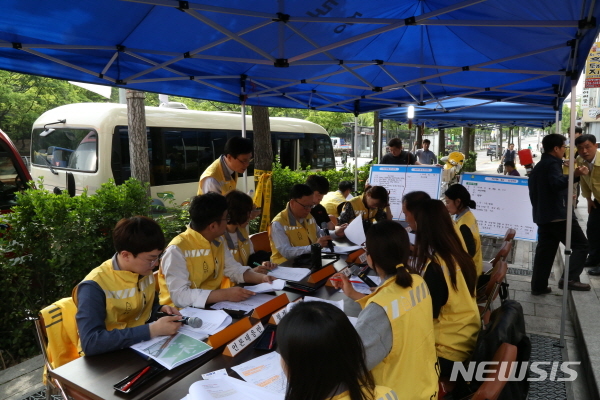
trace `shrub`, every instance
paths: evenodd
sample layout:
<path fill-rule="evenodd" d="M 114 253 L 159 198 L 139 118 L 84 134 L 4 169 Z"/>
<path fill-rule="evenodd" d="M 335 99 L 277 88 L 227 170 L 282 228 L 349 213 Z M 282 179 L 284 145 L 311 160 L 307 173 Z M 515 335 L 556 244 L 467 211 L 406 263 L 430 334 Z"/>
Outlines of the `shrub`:
<path fill-rule="evenodd" d="M 476 167 L 477 153 L 473 151 L 470 151 L 466 158 L 462 168 L 460 172 L 474 172 L 476 171 Z"/>

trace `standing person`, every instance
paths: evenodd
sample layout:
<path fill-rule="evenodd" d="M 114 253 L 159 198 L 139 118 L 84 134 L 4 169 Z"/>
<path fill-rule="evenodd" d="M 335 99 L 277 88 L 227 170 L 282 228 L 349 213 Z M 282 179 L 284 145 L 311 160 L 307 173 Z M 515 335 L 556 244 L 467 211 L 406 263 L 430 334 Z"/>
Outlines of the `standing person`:
<path fill-rule="evenodd" d="M 580 185 L 583 197 L 587 200 L 588 211 L 587 232 L 587 236 L 589 243 L 589 254 L 584 266 L 596 267 L 589 270 L 588 274 L 596 276 L 600 275 L 600 205 L 599 201 L 600 197 L 600 160 L 598 147 L 595 136 L 586 134 L 578 137 L 575 142 L 579 155 L 577 159 L 577 165 L 585 166 L 590 170 L 590 174 L 580 176 Z"/>
<path fill-rule="evenodd" d="M 354 187 L 353 182 L 349 181 L 341 181 L 338 185 L 338 190 L 334 192 L 330 192 L 325 195 L 322 200 L 322 204 L 326 209 L 329 215 L 332 215 L 336 217 L 339 217 L 338 207 L 342 204 L 346 202 L 348 197 L 351 193 Z"/>
<path fill-rule="evenodd" d="M 316 174 L 308 176 L 306 183 L 313 191 L 314 206 L 311 211 L 311 214 L 314 218 L 318 226 L 322 228 L 324 223 L 330 231 L 336 228 L 331 220 L 330 221 L 329 215 L 325 207 L 320 203 L 329 190 L 329 181 L 324 177 Z"/>
<path fill-rule="evenodd" d="M 514 163 L 516 162 L 516 157 L 517 155 L 515 150 L 514 149 L 514 143 L 509 143 L 509 148 L 505 150 L 503 154 L 500 163 L 502 166 L 505 162 L 510 161 Z M 504 173 L 506 176 L 507 172 L 505 169 Z"/>
<path fill-rule="evenodd" d="M 252 161 L 253 145 L 250 139 L 235 136 L 229 139 L 226 143 L 224 149 L 224 154 L 215 160 L 202 174 L 200 178 L 197 195 L 201 195 L 210 192 L 214 192 L 224 195 L 236 188 L 238 177 L 238 173 L 243 174 L 246 170 Z"/>
<path fill-rule="evenodd" d="M 506 175 L 515 176 L 520 176 L 520 173 L 516 170 L 515 163 L 512 161 L 506 161 L 504 164 L 504 170 Z"/>
<path fill-rule="evenodd" d="M 116 252 L 114 256 L 90 272 L 73 290 L 72 296 L 77 308 L 76 318 L 81 348 L 86 355 L 90 356 L 121 349 L 158 336 L 175 334 L 181 325 L 179 312 L 176 308 L 166 305 L 160 305 L 155 290 L 155 283 L 152 270 L 165 246 L 164 235 L 159 225 L 152 219 L 140 216 L 119 220 L 113 231 L 113 242 Z M 158 311 L 178 315 L 163 317 L 157 320 Z"/>
<path fill-rule="evenodd" d="M 307 184 L 295 184 L 290 191 L 290 200 L 284 210 L 282 211 L 273 219 L 269 233 L 271 249 L 273 254 L 271 260 L 279 264 L 289 259 L 293 259 L 298 256 L 311 253 L 311 244 L 318 243 L 323 247 L 327 247 L 328 241 L 337 238 L 343 232 L 343 228 L 338 229 L 331 235 L 325 235 L 323 230 L 317 226 L 315 220 L 310 213 L 314 205 L 314 192 Z"/>
<path fill-rule="evenodd" d="M 422 277 L 408 270 L 409 245 L 408 235 L 401 225 L 392 221 L 383 221 L 370 228 L 366 235 L 367 263 L 381 279 L 382 284 L 372 293 L 366 296 L 356 291 L 343 273 L 334 275 L 336 288 L 342 288 L 345 294 L 352 299 L 358 301 L 363 309 L 357 318 L 356 329 L 365 347 L 367 367 L 372 371 L 376 383 L 390 387 L 407 399 L 434 399 L 438 388 L 437 359 L 435 345 L 432 298 Z M 401 299 L 412 299 L 413 302 L 405 301 Z"/>
<path fill-rule="evenodd" d="M 366 231 L 373 223 L 393 218 L 389 206 L 389 193 L 383 186 L 369 186 L 363 194 L 353 198 L 345 204 L 338 220 L 338 224 L 348 224 L 357 217 L 361 217 Z"/>
<path fill-rule="evenodd" d="M 284 400 L 389 400 L 398 399 L 398 395 L 388 387 L 376 385 L 365 363 L 365 352 L 359 336 L 346 315 L 338 308 L 325 302 L 300 302 L 281 320 L 277 330 L 277 344 L 282 362 L 282 367 L 288 382 Z M 404 393 L 407 388 L 402 388 Z"/>
<path fill-rule="evenodd" d="M 179 308 L 188 307 L 205 308 L 206 304 L 224 301 L 243 301 L 256 294 L 240 287 L 220 289 L 224 275 L 237 283 L 259 283 L 272 281 L 272 277 L 252 271 L 250 267 L 244 266 L 237 262 L 226 248 L 223 237 L 227 227 L 227 202 L 224 196 L 212 192 L 193 198 L 189 210 L 191 221 L 186 231 L 175 237 L 167 247 L 161 260 L 159 271 L 160 301 L 164 304 L 174 305 Z"/>
<path fill-rule="evenodd" d="M 541 295 L 550 293 L 551 289 L 548 285 L 548 280 L 560 241 L 565 244 L 567 228 L 567 196 L 572 193 L 568 185 L 568 176 L 563 174 L 562 169 L 566 138 L 562 135 L 556 134 L 549 134 L 543 138 L 542 143 L 544 151 L 540 160 L 531 172 L 528 183 L 529 189 L 529 195 L 533 210 L 533 220 L 538 226 L 538 242 L 535 254 L 531 284 L 531 295 Z M 571 240 L 572 254 L 570 258 L 570 267 L 567 286 L 571 290 L 589 291 L 591 286 L 580 282 L 580 275 L 584 267 L 588 246 L 588 242 L 581 228 L 573 217 Z M 576 177 L 588 174 L 590 170 L 585 166 L 580 166 L 575 169 L 574 173 Z M 559 288 L 563 289 L 564 281 L 564 275 L 559 282 Z"/>
<path fill-rule="evenodd" d="M 398 138 L 392 138 L 388 143 L 391 152 L 386 154 L 382 157 L 381 164 L 411 165 L 418 164 L 416 157 L 412 153 L 408 151 L 404 151 L 402 145 L 402 141 Z"/>
<path fill-rule="evenodd" d="M 416 150 L 415 155 L 419 164 L 437 164 L 437 158 L 435 154 L 431 151 L 429 149 L 431 143 L 429 139 L 425 139 L 423 142 L 423 148 Z"/>

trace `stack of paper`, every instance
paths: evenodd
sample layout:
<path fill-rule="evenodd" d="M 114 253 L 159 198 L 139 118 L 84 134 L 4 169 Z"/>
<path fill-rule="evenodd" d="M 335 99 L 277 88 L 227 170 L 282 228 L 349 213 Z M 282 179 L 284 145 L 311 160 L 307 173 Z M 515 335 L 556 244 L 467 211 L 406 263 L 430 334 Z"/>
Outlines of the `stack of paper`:
<path fill-rule="evenodd" d="M 242 311 L 249 312 L 261 305 L 273 299 L 275 296 L 264 294 L 257 294 L 252 296 L 246 300 L 238 302 L 226 301 L 219 302 L 212 305 L 212 308 L 218 310 L 226 309 L 233 310 L 238 310 Z"/>
<path fill-rule="evenodd" d="M 153 359 L 168 369 L 172 369 L 186 362 L 201 356 L 203 354 L 212 349 L 212 347 L 205 343 L 182 333 L 178 333 L 173 336 L 160 336 L 150 340 L 133 345 L 131 348 Z"/>
<path fill-rule="evenodd" d="M 349 253 L 358 250 L 362 248 L 363 247 L 359 245 L 353 246 L 339 246 L 335 245 L 334 248 L 334 253 Z M 330 253 L 331 251 L 330 249 L 325 247 L 326 248 L 322 248 L 322 252 L 326 253 Z"/>
<path fill-rule="evenodd" d="M 247 400 L 284 400 L 285 395 L 274 393 L 262 388 L 228 376 L 224 376 L 218 379 L 204 380 L 193 383 L 189 390 L 189 394 L 181 400 L 212 400 L 217 399 L 228 400 L 238 400 L 242 399 Z"/>
<path fill-rule="evenodd" d="M 266 283 L 262 283 L 257 285 L 251 286 L 246 286 L 243 288 L 251 291 L 255 293 L 263 293 L 272 292 L 283 289 L 285 285 L 285 281 L 281 279 L 277 279 L 272 282 Z"/>
<path fill-rule="evenodd" d="M 282 368 L 280 355 L 276 352 L 272 352 L 261 356 L 231 368 L 236 372 L 246 381 L 275 393 L 284 395 L 287 389 L 287 380 Z"/>
<path fill-rule="evenodd" d="M 269 275 L 274 277 L 280 279 L 288 281 L 299 281 L 303 279 L 311 273 L 310 269 L 306 268 L 301 268 L 285 267 L 279 266 L 273 270 L 269 272 Z"/>
<path fill-rule="evenodd" d="M 179 331 L 198 340 L 205 340 L 210 335 L 212 335 L 220 331 L 232 323 L 232 317 L 225 312 L 220 310 L 207 310 L 190 307 L 187 307 L 180 310 L 180 311 L 183 316 L 200 318 L 202 321 L 202 326 L 198 328 L 193 328 L 187 325 L 182 326 Z"/>

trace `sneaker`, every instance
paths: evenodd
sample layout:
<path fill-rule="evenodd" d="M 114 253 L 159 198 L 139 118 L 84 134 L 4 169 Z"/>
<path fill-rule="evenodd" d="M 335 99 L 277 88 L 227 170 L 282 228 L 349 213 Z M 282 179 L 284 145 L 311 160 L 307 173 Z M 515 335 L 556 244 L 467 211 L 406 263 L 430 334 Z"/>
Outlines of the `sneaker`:
<path fill-rule="evenodd" d="M 532 290 L 531 293 L 532 295 L 536 296 L 548 294 L 552 292 L 552 291 L 551 287 L 548 287 L 543 290 L 539 291 Z"/>

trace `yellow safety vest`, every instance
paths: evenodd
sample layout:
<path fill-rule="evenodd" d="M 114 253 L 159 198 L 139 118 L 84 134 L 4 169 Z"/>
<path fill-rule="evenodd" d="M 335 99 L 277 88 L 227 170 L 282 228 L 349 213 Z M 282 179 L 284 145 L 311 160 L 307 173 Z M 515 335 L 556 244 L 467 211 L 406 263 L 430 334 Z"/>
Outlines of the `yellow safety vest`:
<path fill-rule="evenodd" d="M 199 195 L 203 194 L 202 188 L 202 184 L 204 179 L 210 177 L 214 178 L 219 184 L 221 188 L 221 194 L 225 195 L 236 188 L 237 184 L 238 174 L 234 172 L 234 178 L 229 174 L 223 156 L 221 156 L 212 163 L 202 174 L 199 181 L 198 191 L 197 194 Z"/>
<path fill-rule="evenodd" d="M 333 215 L 339 218 L 339 214 L 337 208 L 340 204 L 347 201 L 346 199 L 340 191 L 336 191 L 334 192 L 330 192 L 325 195 L 320 203 L 326 208 L 328 215 Z"/>
<path fill-rule="evenodd" d="M 392 329 L 393 339 L 391 351 L 372 371 L 375 383 L 389 387 L 407 399 L 436 399 L 438 390 L 438 362 L 436 354 L 434 325 L 432 319 L 432 300 L 426 284 L 422 277 L 411 273 L 413 280 L 412 287 L 403 288 L 395 283 L 395 277 L 389 278 L 371 294 L 358 300 L 359 304 L 364 308 L 373 301 L 384 309 L 388 317 Z M 414 368 L 418 364 L 422 368 Z"/>
<path fill-rule="evenodd" d="M 441 308 L 438 319 L 434 319 L 434 327 L 436 335 L 436 348 L 438 357 L 442 357 L 451 361 L 461 362 L 467 359 L 475 346 L 479 330 L 481 326 L 479 312 L 475 298 L 470 295 L 466 282 L 459 267 L 456 268 L 456 282 L 458 291 L 455 291 L 452 285 L 447 267 L 442 264 L 437 258 L 435 262 L 441 265 L 448 288 L 448 299 L 445 305 Z M 421 272 L 424 274 L 429 264 Z"/>
<path fill-rule="evenodd" d="M 237 240 L 233 241 L 228 231 L 223 235 L 227 244 L 228 249 L 236 261 L 243 265 L 248 265 L 248 259 L 250 255 L 250 242 L 247 231 L 246 229 L 239 229 L 239 226 L 236 230 Z M 221 285 L 221 289 L 229 288 L 235 286 L 228 277 L 224 276 Z"/>
<path fill-rule="evenodd" d="M 476 267 L 477 275 L 478 276 L 482 275 L 483 265 L 483 261 L 481 243 L 481 239 L 478 227 L 477 221 L 475 218 L 473 213 L 469 210 L 463 214 L 460 218 L 456 220 L 456 225 L 460 231 L 460 226 L 465 225 L 470 229 L 473 235 L 475 243 L 476 249 L 475 255 L 473 257 L 474 262 Z M 462 233 L 458 236 L 462 237 Z"/>
<path fill-rule="evenodd" d="M 369 209 L 364 205 L 363 200 L 364 194 L 353 198 L 349 202 L 352 206 L 356 217 L 361 216 L 363 220 L 372 222 L 376 222 L 375 217 L 379 209 L 375 208 L 376 209 Z"/>
<path fill-rule="evenodd" d="M 374 393 L 375 395 L 374 400 L 398 400 L 398 396 L 395 391 L 387 387 L 376 385 Z M 351 400 L 350 394 L 348 390 L 335 396 L 330 400 Z M 405 398 L 404 393 L 403 394 L 403 398 Z"/>
<path fill-rule="evenodd" d="M 115 270 L 113 266 L 113 260 L 109 259 L 89 273 L 82 281 L 95 281 L 104 292 L 106 299 L 106 313 L 105 324 L 108 331 L 139 326 L 144 324 L 150 319 L 155 293 L 155 283 L 153 275 L 143 276 L 130 271 Z M 77 306 L 77 285 L 72 292 L 73 300 Z"/>
<path fill-rule="evenodd" d="M 291 245 L 295 247 L 307 246 L 317 241 L 317 232 L 316 223 L 314 217 L 310 214 L 304 219 L 303 223 L 299 223 L 292 214 L 288 203 L 286 208 L 275 217 L 272 222 L 278 222 L 282 225 Z M 277 250 L 270 234 L 269 235 L 270 244 L 272 252 L 271 260 L 275 263 L 280 264 L 288 260 Z"/>
<path fill-rule="evenodd" d="M 43 319 L 47 337 L 47 345 L 46 349 L 48 360 L 53 369 L 57 368 L 80 357 L 83 353 L 79 354 L 79 337 L 76 322 L 76 315 L 77 309 L 71 297 L 64 298 L 41 310 L 40 313 Z M 46 366 L 44 366 L 43 381 L 45 384 L 47 380 L 47 373 Z"/>
<path fill-rule="evenodd" d="M 189 227 L 186 231 L 177 236 L 170 242 L 169 246 L 173 245 L 178 247 L 182 252 L 186 260 L 186 266 L 189 273 L 190 287 L 193 289 L 215 290 L 220 288 L 224 276 L 225 254 L 224 255 L 225 247 L 221 237 L 211 242 L 206 239 L 198 232 Z M 159 299 L 161 304 L 166 305 L 179 306 L 173 303 L 166 283 L 166 279 L 161 266 L 158 275 L 160 291 Z"/>

